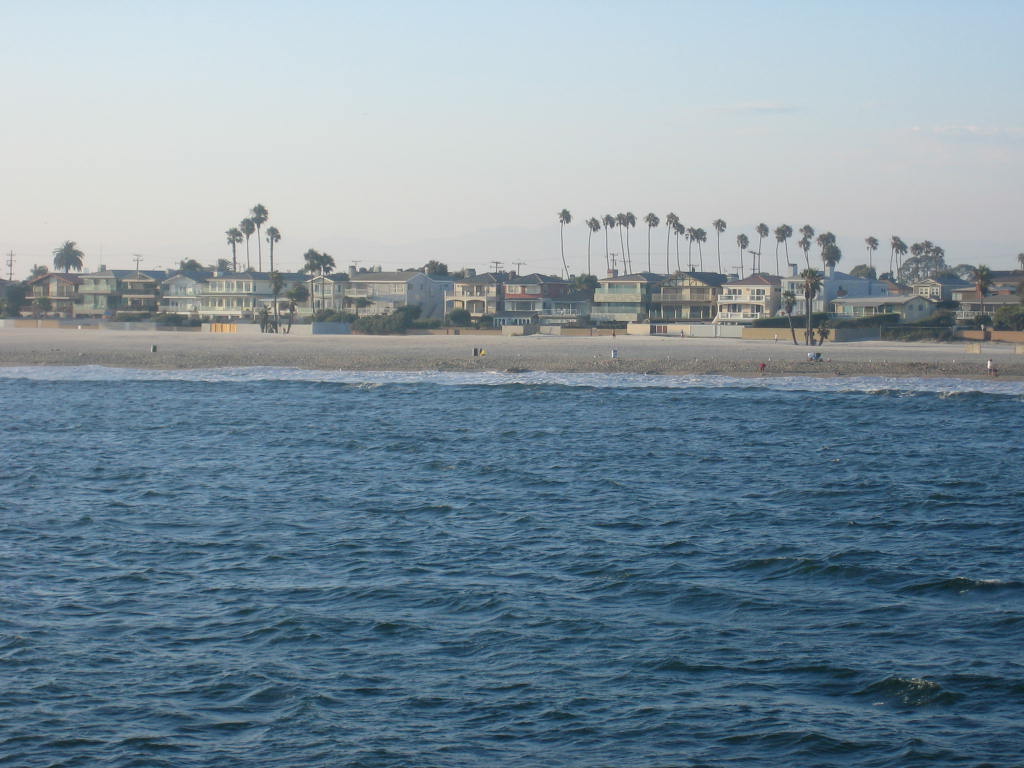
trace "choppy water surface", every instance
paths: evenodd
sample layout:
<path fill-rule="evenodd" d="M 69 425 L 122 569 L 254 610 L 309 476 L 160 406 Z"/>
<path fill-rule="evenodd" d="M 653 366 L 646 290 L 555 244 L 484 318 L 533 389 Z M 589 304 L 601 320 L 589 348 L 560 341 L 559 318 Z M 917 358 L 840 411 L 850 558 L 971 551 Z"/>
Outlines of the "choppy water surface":
<path fill-rule="evenodd" d="M 0 766 L 645 766 L 694 765 L 933 766 L 1020 765 L 1024 747 L 1024 551 L 1023 388 L 1015 383 L 467 374 L 318 374 L 260 369 L 179 373 L 0 368 Z"/>

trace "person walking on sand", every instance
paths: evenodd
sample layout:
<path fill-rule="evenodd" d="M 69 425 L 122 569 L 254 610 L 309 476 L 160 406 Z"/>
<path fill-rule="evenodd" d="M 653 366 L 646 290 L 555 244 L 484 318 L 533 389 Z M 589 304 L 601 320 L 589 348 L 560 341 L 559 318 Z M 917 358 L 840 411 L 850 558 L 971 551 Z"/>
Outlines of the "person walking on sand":
<path fill-rule="evenodd" d="M 987 374 L 990 376 L 997 376 L 998 374 L 997 370 L 993 364 L 992 358 L 989 358 L 986 365 L 987 369 Z"/>
<path fill-rule="evenodd" d="M 759 372 L 761 376 L 765 375 L 766 364 L 762 361 L 759 365 Z"/>

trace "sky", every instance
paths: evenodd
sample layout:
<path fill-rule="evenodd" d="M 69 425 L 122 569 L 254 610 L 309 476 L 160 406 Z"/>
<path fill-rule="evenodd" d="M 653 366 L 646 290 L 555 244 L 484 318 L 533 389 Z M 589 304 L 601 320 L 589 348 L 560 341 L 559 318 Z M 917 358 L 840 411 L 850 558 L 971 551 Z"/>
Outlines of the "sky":
<path fill-rule="evenodd" d="M 631 211 L 641 223 L 629 234 L 633 268 L 647 268 L 646 214 L 675 212 L 684 224 L 708 230 L 704 266 L 716 268 L 714 218 L 728 222 L 721 239 L 724 269 L 737 265 L 736 236 L 763 222 L 835 232 L 846 269 L 866 261 L 865 236 L 883 241 L 874 261 L 887 269 L 889 239 L 930 240 L 945 248 L 947 261 L 1012 269 L 1024 247 L 1024 102 L 1019 95 L 1024 76 L 1024 3 L 1014 1 L 706 2 L 421 2 L 46 1 L 0 0 L 0 110 L 0 253 L 14 252 L 14 277 L 26 276 L 33 264 L 52 264 L 52 250 L 71 239 L 84 251 L 86 270 L 108 267 L 172 268 L 185 258 L 207 264 L 231 255 L 224 233 L 260 202 L 283 237 L 275 248 L 278 269 L 297 269 L 307 248 L 328 252 L 340 267 L 410 268 L 437 258 L 451 268 L 500 266 L 525 272 L 561 271 L 559 211 L 569 209 L 574 221 L 564 228 L 565 258 L 572 273 L 588 272 L 588 218 Z M 592 237 L 590 272 L 605 274 L 604 232 Z M 652 267 L 665 266 L 665 226 L 652 231 Z M 613 230 L 608 250 L 621 251 Z"/>

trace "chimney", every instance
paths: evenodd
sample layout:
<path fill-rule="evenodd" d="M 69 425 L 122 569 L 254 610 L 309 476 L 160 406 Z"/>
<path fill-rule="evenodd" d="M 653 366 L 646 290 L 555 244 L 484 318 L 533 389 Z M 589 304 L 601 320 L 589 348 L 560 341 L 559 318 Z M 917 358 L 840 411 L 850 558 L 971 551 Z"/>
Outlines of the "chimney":
<path fill-rule="evenodd" d="M 618 276 L 618 270 L 613 268 L 612 268 L 608 270 L 608 277 L 613 278 Z"/>

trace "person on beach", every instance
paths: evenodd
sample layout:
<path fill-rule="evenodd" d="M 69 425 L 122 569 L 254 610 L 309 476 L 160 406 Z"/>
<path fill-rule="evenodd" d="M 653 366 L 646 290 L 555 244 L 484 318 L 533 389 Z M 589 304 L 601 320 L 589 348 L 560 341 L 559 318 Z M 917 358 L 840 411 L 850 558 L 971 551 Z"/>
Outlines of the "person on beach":
<path fill-rule="evenodd" d="M 767 363 L 761 362 L 759 365 L 759 372 L 762 377 L 765 374 L 766 364 Z"/>
<path fill-rule="evenodd" d="M 998 372 L 993 363 L 992 359 L 988 359 L 986 364 L 988 376 L 997 376 Z"/>

